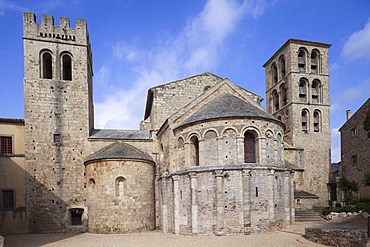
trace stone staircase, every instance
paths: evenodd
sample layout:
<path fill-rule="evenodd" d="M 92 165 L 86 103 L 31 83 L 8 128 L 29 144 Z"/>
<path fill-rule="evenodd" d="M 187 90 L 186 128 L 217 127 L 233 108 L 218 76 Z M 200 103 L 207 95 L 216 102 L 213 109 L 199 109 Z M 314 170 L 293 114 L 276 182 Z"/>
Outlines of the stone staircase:
<path fill-rule="evenodd" d="M 320 221 L 324 220 L 321 216 L 321 212 L 323 208 L 324 207 L 314 207 L 311 209 L 304 209 L 302 210 L 296 209 L 295 214 L 295 221 Z"/>

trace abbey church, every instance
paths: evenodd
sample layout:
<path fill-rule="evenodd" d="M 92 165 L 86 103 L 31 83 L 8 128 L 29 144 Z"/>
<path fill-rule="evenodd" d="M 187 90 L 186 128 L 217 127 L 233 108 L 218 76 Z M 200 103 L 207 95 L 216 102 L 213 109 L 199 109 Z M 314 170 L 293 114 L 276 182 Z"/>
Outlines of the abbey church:
<path fill-rule="evenodd" d="M 330 117 L 328 55 L 329 44 L 293 39 L 289 39 L 264 65 L 266 77 L 266 110 L 260 104 L 263 98 L 235 84 L 228 79 L 207 72 L 153 87 L 148 90 L 144 117 L 138 130 L 94 129 L 94 123 L 92 54 L 86 20 L 77 19 L 75 28 L 70 27 L 68 18 L 60 17 L 60 26 L 55 26 L 53 16 L 43 15 L 41 24 L 36 23 L 35 13 L 25 12 L 23 16 L 24 66 L 24 119 L 0 118 L 1 153 L 0 158 L 0 213 L 6 233 L 43 233 L 66 232 L 121 233 L 160 229 L 164 232 L 187 235 L 218 235 L 251 234 L 282 229 L 295 221 L 295 210 L 325 205 L 328 199 L 328 183 L 330 159 Z"/>

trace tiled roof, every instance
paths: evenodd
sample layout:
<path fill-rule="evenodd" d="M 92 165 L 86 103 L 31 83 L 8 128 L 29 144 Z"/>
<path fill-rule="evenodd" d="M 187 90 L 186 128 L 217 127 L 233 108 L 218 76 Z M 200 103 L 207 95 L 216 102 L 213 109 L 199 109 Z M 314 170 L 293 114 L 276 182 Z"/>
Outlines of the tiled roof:
<path fill-rule="evenodd" d="M 228 93 L 226 93 L 214 99 L 210 102 L 204 106 L 183 122 L 177 127 L 179 127 L 193 123 L 201 121 L 214 119 L 221 118 L 229 118 L 252 117 L 256 117 L 269 119 L 281 122 L 280 121 L 267 112 L 255 106 L 248 102 Z"/>
<path fill-rule="evenodd" d="M 320 198 L 318 196 L 308 192 L 300 190 L 296 190 L 295 192 L 294 190 L 294 198 L 297 199 L 295 198 L 308 199 L 316 199 Z"/>
<path fill-rule="evenodd" d="M 95 129 L 89 138 L 90 139 L 120 139 L 141 140 L 150 140 L 151 138 L 150 133 L 149 131 L 131 130 L 125 130 L 105 129 Z"/>
<path fill-rule="evenodd" d="M 20 119 L 4 118 L 0 118 L 0 123 L 11 123 L 20 124 L 24 124 L 24 119 Z"/>
<path fill-rule="evenodd" d="M 89 163 L 93 161 L 103 160 L 110 159 L 134 159 L 151 161 L 153 162 L 152 158 L 147 154 L 132 146 L 126 143 L 118 142 L 116 142 L 102 149 L 91 155 L 85 160 L 85 164 Z"/>

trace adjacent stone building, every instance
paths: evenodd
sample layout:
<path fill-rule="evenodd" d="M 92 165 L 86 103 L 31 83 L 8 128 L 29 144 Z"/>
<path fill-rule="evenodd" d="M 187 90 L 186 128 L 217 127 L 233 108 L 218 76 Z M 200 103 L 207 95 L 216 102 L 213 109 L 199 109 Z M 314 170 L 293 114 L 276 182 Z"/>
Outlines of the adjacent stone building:
<path fill-rule="evenodd" d="M 26 200 L 26 174 L 24 164 L 25 164 L 24 135 L 24 120 L 18 119 L 0 118 L 0 140 L 1 144 L 0 161 L 0 228 L 2 228 L 2 224 L 7 227 L 3 227 L 4 234 L 13 233 L 27 233 L 28 231 L 27 223 Z"/>
<path fill-rule="evenodd" d="M 346 177 L 349 180 L 358 182 L 359 188 L 359 196 L 370 196 L 370 192 L 369 188 L 365 186 L 363 182 L 365 173 L 370 173 L 370 168 L 369 164 L 370 158 L 370 139 L 368 133 L 364 128 L 364 123 L 365 119 L 370 117 L 370 98 L 350 117 L 350 111 L 347 111 L 347 120 L 339 130 L 341 134 L 341 154 L 342 176 Z"/>
<path fill-rule="evenodd" d="M 61 17 L 59 26 L 54 26 L 53 17 L 43 15 L 41 24 L 37 24 L 34 13 L 25 12 L 23 16 L 24 34 L 24 95 L 25 113 L 24 126 L 25 160 L 22 165 L 25 178 L 28 231 L 32 233 L 65 232 L 118 233 L 134 232 L 159 228 L 166 232 L 191 235 L 218 235 L 258 233 L 282 228 L 294 223 L 295 197 L 300 207 L 309 207 L 327 200 L 327 186 L 330 158 L 329 110 L 327 53 L 330 45 L 320 43 L 290 39 L 266 64 L 267 112 L 260 104 L 263 98 L 238 86 L 229 80 L 207 72 L 151 88 L 148 92 L 144 119 L 140 124 L 140 130 L 122 130 L 94 129 L 92 90 L 92 54 L 85 20 L 77 19 L 75 28 L 70 27 L 68 18 Z"/>

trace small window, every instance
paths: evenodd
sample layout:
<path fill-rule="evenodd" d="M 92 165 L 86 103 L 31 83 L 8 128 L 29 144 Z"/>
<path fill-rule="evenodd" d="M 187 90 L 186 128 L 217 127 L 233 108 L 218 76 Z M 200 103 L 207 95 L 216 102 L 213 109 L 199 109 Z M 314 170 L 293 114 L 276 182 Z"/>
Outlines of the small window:
<path fill-rule="evenodd" d="M 286 75 L 285 60 L 284 56 L 282 55 L 280 58 L 279 62 L 281 77 L 282 78 Z"/>
<path fill-rule="evenodd" d="M 357 164 L 358 162 L 358 156 L 357 155 L 353 155 L 352 157 L 351 155 L 352 164 Z"/>
<path fill-rule="evenodd" d="M 199 166 L 199 141 L 197 137 L 198 136 L 192 136 L 190 140 L 191 144 L 192 163 L 195 166 Z"/>
<path fill-rule="evenodd" d="M 15 202 L 14 189 L 1 189 L 1 195 L 0 202 L 1 208 L 6 209 L 10 209 L 15 208 Z"/>
<path fill-rule="evenodd" d="M 315 111 L 314 114 L 314 132 L 320 132 L 320 113 L 317 111 Z"/>
<path fill-rule="evenodd" d="M 275 85 L 278 81 L 278 72 L 275 62 L 272 66 L 272 80 L 274 84 L 275 82 Z"/>
<path fill-rule="evenodd" d="M 54 143 L 61 143 L 61 135 L 59 134 L 54 134 Z"/>
<path fill-rule="evenodd" d="M 308 130 L 307 125 L 308 127 L 307 121 L 308 123 L 307 119 L 307 115 L 308 117 L 307 111 L 302 111 L 301 117 L 302 119 L 302 131 L 306 133 L 308 132 Z"/>
<path fill-rule="evenodd" d="M 286 105 L 287 105 L 287 94 L 285 84 L 282 84 L 281 89 L 280 87 L 281 95 L 282 107 Z"/>
<path fill-rule="evenodd" d="M 303 79 L 300 80 L 299 89 L 299 101 L 302 102 L 306 102 L 307 100 L 307 91 L 306 86 L 307 84 L 305 80 Z"/>
<path fill-rule="evenodd" d="M 63 73 L 62 79 L 65 80 L 72 80 L 72 60 L 70 55 L 66 54 L 65 53 L 62 57 L 62 75 Z"/>
<path fill-rule="evenodd" d="M 41 61 L 42 67 L 42 78 L 48 79 L 52 79 L 52 57 L 51 53 L 47 52 L 43 52 L 45 53 L 42 53 L 42 63 Z"/>
<path fill-rule="evenodd" d="M 10 136 L 0 136 L 1 142 L 1 154 L 11 154 L 13 153 L 12 148 L 13 144 L 12 141 L 12 137 Z"/>
<path fill-rule="evenodd" d="M 311 73 L 316 74 L 318 74 L 318 53 L 317 51 L 313 51 L 311 54 Z"/>
<path fill-rule="evenodd" d="M 351 130 L 351 136 L 357 136 L 357 126 L 353 128 Z"/>
<path fill-rule="evenodd" d="M 279 96 L 276 90 L 274 90 L 273 93 L 273 97 L 274 111 L 278 111 L 279 109 Z"/>
<path fill-rule="evenodd" d="M 116 179 L 116 183 L 115 181 L 116 189 L 116 196 L 119 197 L 123 197 L 124 195 L 125 179 L 124 177 L 119 177 L 117 178 Z"/>
<path fill-rule="evenodd" d="M 306 54 L 304 50 L 302 49 L 300 49 L 298 55 L 298 68 L 299 72 L 304 73 L 306 72 Z"/>
<path fill-rule="evenodd" d="M 320 103 L 320 81 L 315 79 L 312 84 L 312 103 Z"/>
<path fill-rule="evenodd" d="M 255 190 L 256 197 L 260 196 L 259 195 L 258 187 L 256 187 Z"/>

